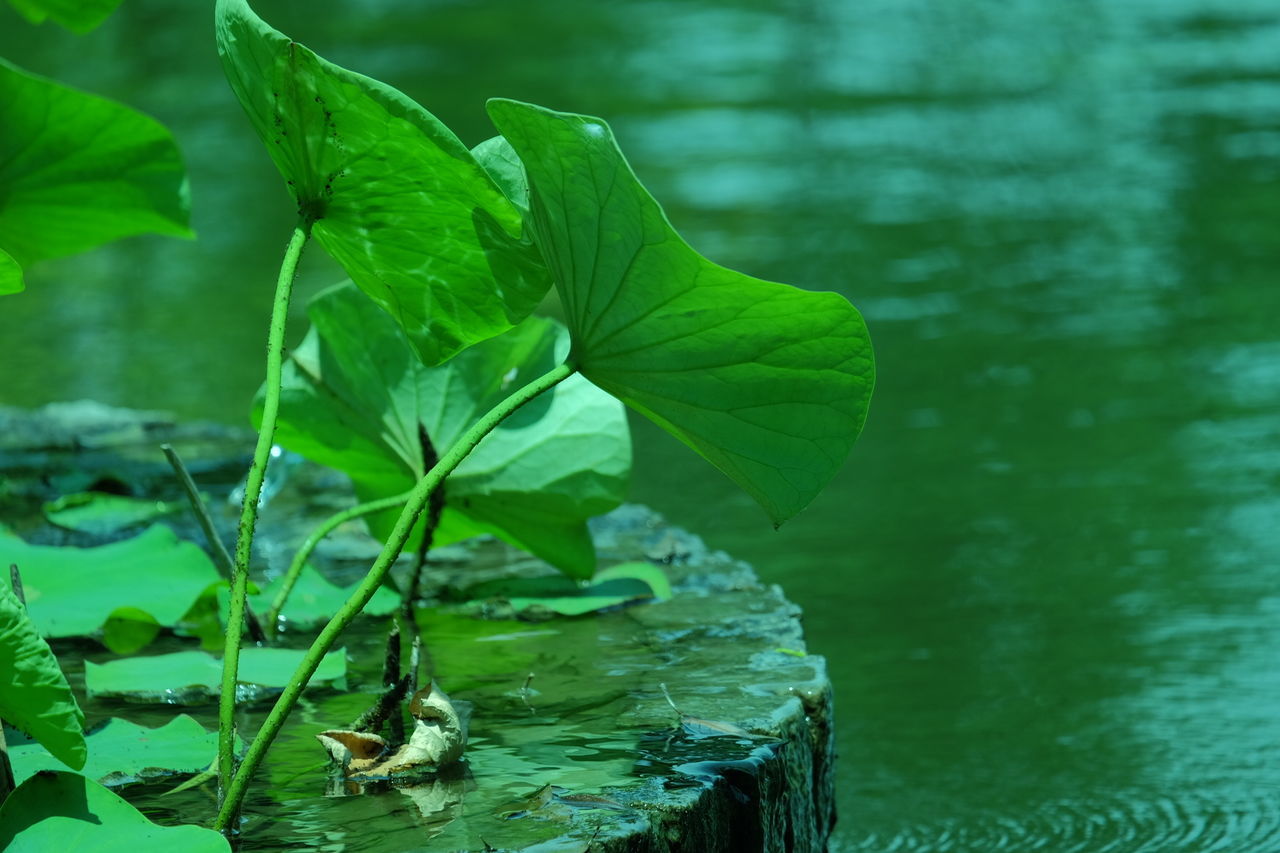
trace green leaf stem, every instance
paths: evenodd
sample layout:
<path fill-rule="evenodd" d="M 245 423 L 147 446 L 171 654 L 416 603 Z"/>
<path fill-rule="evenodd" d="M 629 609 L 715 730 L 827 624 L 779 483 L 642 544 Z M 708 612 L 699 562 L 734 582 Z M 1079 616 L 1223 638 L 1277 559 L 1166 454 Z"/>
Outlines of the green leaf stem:
<path fill-rule="evenodd" d="M 218 46 L 228 81 L 305 215 L 316 220 L 312 234 L 345 269 L 348 275 L 403 327 L 426 363 L 437 364 L 466 346 L 501 333 L 529 314 L 551 285 L 533 244 L 522 239 L 522 214 L 452 132 L 418 104 L 388 85 L 333 65 L 258 19 L 245 0 L 218 0 L 216 18 Z"/>
<path fill-rule="evenodd" d="M 507 100 L 491 100 L 489 116 L 523 161 L 531 189 L 531 213 L 536 239 L 555 278 L 573 340 L 573 362 L 584 376 L 663 427 L 718 467 L 761 504 L 777 524 L 806 506 L 836 473 L 862 428 L 875 376 L 871 345 L 862 317 L 844 297 L 751 278 L 706 261 L 677 235 L 657 203 L 637 180 L 604 121 Z"/>

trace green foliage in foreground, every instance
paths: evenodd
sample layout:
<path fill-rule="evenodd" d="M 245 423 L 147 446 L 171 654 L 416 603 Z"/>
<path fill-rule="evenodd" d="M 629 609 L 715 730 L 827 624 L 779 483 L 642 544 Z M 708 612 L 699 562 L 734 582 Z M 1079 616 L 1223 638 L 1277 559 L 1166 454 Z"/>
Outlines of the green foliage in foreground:
<path fill-rule="evenodd" d="M 155 120 L 113 101 L 90 95 L 21 70 L 0 58 L 0 295 L 23 290 L 22 269 L 36 261 L 73 254 L 122 237 L 145 233 L 190 236 L 187 182 L 180 153 L 170 133 Z"/>
<path fill-rule="evenodd" d="M 0 582 L 0 675 L 0 717 L 37 740 L 58 760 L 75 769 L 83 768 L 87 755 L 83 731 L 84 717 L 52 651 L 27 615 L 25 609 L 7 582 Z"/>
<path fill-rule="evenodd" d="M 44 771 L 28 779 L 0 806 L 0 848 L 9 853 L 46 853 L 57 850 L 105 853 L 230 853 L 230 845 L 219 833 L 194 826 L 161 827 L 153 823 L 127 802 L 98 783 L 75 773 Z"/>

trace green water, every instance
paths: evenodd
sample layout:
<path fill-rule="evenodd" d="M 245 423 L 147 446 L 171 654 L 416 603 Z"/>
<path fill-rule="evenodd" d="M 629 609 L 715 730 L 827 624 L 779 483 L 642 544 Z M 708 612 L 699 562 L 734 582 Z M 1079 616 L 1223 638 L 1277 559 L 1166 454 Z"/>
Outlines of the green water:
<path fill-rule="evenodd" d="M 258 1 L 263 16 L 332 59 L 398 84 L 474 143 L 488 134 L 481 100 L 499 94 L 608 117 L 639 173 L 693 244 L 714 259 L 759 276 L 844 292 L 864 310 L 877 345 L 880 381 L 866 433 L 847 468 L 809 510 L 775 534 L 746 497 L 654 429 L 638 424 L 636 496 L 756 566 L 804 607 L 811 646 L 828 656 L 838 692 L 840 758 L 838 851 L 1253 851 L 1280 847 L 1280 125 L 1280 9 L 1273 0 L 967 0 L 585 2 Z M 0 301 L 0 402 L 30 404 L 84 396 L 204 418 L 239 420 L 256 385 L 271 284 L 293 211 L 220 77 L 208 17 L 187 3 L 129 0 L 105 28 L 84 39 L 26 26 L 0 8 L 0 53 L 30 68 L 142 106 L 176 129 L 192 171 L 197 243 L 140 239 L 34 270 L 28 293 Z M 304 266 L 303 295 L 333 281 L 335 267 L 315 252 Z"/>

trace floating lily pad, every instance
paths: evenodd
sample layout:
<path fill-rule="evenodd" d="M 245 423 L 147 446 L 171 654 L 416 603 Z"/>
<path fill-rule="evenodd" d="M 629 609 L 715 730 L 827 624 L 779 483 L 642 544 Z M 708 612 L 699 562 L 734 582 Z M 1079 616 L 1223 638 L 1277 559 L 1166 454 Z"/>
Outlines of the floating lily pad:
<path fill-rule="evenodd" d="M 67 772 L 43 771 L 30 778 L 13 792 L 0 808 L 0 848 L 9 853 L 47 853 L 51 851 L 93 851 L 99 853 L 230 853 L 229 843 L 218 832 L 195 826 L 162 827 L 153 823 L 126 801 L 99 784 L 79 774 Z"/>
<path fill-rule="evenodd" d="M 304 567 L 280 615 L 294 627 L 305 627 L 328 621 L 352 594 L 358 582 L 346 587 L 339 587 L 331 583 L 310 565 Z M 372 616 L 385 615 L 394 611 L 400 605 L 400 596 L 385 586 L 377 590 L 362 612 Z M 258 599 L 264 602 L 273 602 L 283 583 L 282 577 L 265 588 Z M 220 596 L 220 603 L 225 611 L 227 596 Z"/>
<path fill-rule="evenodd" d="M 186 504 L 179 502 L 169 502 L 94 492 L 85 492 L 67 495 L 45 505 L 43 509 L 46 518 L 57 526 L 96 535 L 105 535 L 167 515 L 185 508 Z"/>
<path fill-rule="evenodd" d="M 200 704 L 214 699 L 219 695 L 222 673 L 221 659 L 201 651 L 187 651 L 169 654 L 124 659 L 101 664 L 85 662 L 85 680 L 88 696 L 122 698 L 130 701 L 157 702 L 168 704 Z M 273 648 L 246 648 L 241 651 L 238 672 L 240 685 L 250 686 L 252 695 L 259 696 L 278 692 L 288 683 L 306 652 L 300 650 Z M 310 687 L 328 686 L 345 689 L 346 664 L 344 650 L 338 649 L 326 655 L 310 681 Z"/>
<path fill-rule="evenodd" d="M 192 716 L 180 715 L 158 728 L 149 728 L 115 717 L 87 736 L 88 758 L 82 770 L 83 775 L 107 785 L 120 785 L 178 774 L 200 772 L 209 766 L 217 755 L 217 732 L 207 732 Z M 66 766 L 37 742 L 10 746 L 9 751 L 16 781 L 20 783 L 41 770 L 63 770 Z"/>
<path fill-rule="evenodd" d="M 0 565 L 17 564 L 21 569 L 30 617 L 44 636 L 61 637 L 93 635 L 110 619 L 139 621 L 139 612 L 163 626 L 174 626 L 209 585 L 219 580 L 219 574 L 204 551 L 192 543 L 181 540 L 167 527 L 153 526 L 133 539 L 93 548 L 30 545 L 14 535 L 0 531 Z M 130 635 L 128 631 L 108 634 L 108 640 Z"/>
<path fill-rule="evenodd" d="M 473 600 L 484 599 L 504 599 L 515 613 L 526 618 L 544 618 L 549 614 L 576 616 L 636 601 L 670 598 L 672 591 L 668 580 L 659 567 L 643 562 L 627 562 L 598 572 L 589 584 L 582 585 L 562 576 L 551 576 L 497 580 L 472 587 L 466 594 Z"/>

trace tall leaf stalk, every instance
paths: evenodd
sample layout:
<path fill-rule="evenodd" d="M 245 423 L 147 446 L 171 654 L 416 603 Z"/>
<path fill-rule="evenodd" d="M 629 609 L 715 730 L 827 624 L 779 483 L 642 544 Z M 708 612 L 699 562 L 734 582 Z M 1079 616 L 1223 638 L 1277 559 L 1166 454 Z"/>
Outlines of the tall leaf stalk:
<path fill-rule="evenodd" d="M 504 420 L 523 406 L 575 373 L 576 369 L 570 362 L 554 368 L 516 391 L 495 406 L 463 434 L 412 490 L 391 534 L 370 570 L 346 602 L 322 629 L 250 744 L 243 760 L 224 791 L 214 828 L 227 834 L 247 791 L 247 785 L 323 657 L 331 649 L 343 630 L 354 620 L 372 597 L 399 556 L 418 518 L 433 494 L 477 445 Z M 266 434 L 268 407 L 264 410 L 262 436 Z M 237 611 L 233 599 L 231 619 Z M 276 398 L 278 403 L 278 364 Z M 224 705 L 227 691 L 224 683 Z"/>
<path fill-rule="evenodd" d="M 258 508 L 275 431 L 280 398 L 286 324 L 292 289 L 301 255 L 310 236 L 312 220 L 304 216 L 294 228 L 281 265 L 274 297 L 268 336 L 265 402 L 256 446 L 247 478 L 234 555 L 229 608 L 226 627 L 219 714 L 219 743 L 218 764 L 219 798 L 222 805 L 230 801 L 227 795 L 235 768 L 234 751 L 238 664 L 243 631 L 250 558 Z"/>

